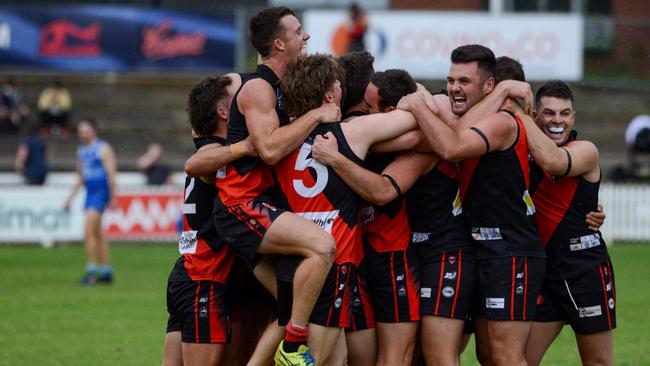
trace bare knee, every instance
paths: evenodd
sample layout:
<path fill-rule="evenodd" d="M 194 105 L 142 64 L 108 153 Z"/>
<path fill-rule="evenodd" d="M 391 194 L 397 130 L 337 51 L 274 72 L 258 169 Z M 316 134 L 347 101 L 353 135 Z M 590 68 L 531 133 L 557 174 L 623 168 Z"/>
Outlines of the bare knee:
<path fill-rule="evenodd" d="M 313 240 L 313 247 L 312 256 L 316 258 L 322 262 L 325 266 L 330 267 L 334 260 L 336 252 L 336 243 L 333 237 L 325 232 L 324 232 Z"/>

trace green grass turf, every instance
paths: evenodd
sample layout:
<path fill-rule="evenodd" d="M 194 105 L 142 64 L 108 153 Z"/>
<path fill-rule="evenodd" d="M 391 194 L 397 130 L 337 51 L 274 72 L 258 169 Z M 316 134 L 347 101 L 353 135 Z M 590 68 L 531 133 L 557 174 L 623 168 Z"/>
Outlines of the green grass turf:
<path fill-rule="evenodd" d="M 116 283 L 111 286 L 81 287 L 76 282 L 83 272 L 84 252 L 80 245 L 73 245 L 46 249 L 34 246 L 0 246 L 0 365 L 160 365 L 166 321 L 165 296 L 166 279 L 177 254 L 174 245 L 114 245 L 112 251 Z M 650 365 L 650 352 L 646 336 L 650 328 L 650 292 L 646 283 L 650 276 L 650 246 L 621 245 L 610 248 L 615 266 L 618 307 L 618 328 L 615 333 L 615 359 L 617 365 Z M 578 365 L 579 359 L 572 332 L 568 326 L 551 348 L 544 360 L 543 365 Z M 463 364 L 472 365 L 476 363 L 471 343 L 462 358 Z"/>

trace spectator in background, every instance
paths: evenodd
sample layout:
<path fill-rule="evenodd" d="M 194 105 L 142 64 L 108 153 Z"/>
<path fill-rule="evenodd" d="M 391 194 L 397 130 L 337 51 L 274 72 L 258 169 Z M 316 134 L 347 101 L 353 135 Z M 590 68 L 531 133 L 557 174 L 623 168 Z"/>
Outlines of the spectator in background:
<path fill-rule="evenodd" d="M 47 144 L 40 134 L 40 130 L 37 123 L 32 122 L 23 125 L 23 137 L 17 151 L 15 162 L 15 170 L 24 176 L 26 185 L 43 185 L 48 171 L 47 156 L 46 148 Z"/>
<path fill-rule="evenodd" d="M 101 224 L 102 214 L 107 207 L 114 205 L 115 199 L 117 167 L 115 154 L 110 144 L 103 140 L 98 138 L 95 122 L 90 119 L 85 119 L 78 122 L 77 129 L 78 136 L 81 143 L 77 151 L 77 179 L 69 196 L 64 205 L 64 209 L 68 211 L 74 197 L 83 184 L 86 189 L 87 194 L 84 207 L 86 216 L 84 231 L 85 245 L 87 257 L 86 273 L 80 280 L 81 285 L 93 285 L 99 283 L 108 284 L 112 283 L 112 267 L 110 263 L 108 244 L 103 236 Z"/>
<path fill-rule="evenodd" d="M 10 131 L 14 132 L 19 130 L 29 115 L 29 108 L 26 103 L 23 94 L 12 78 L 9 78 L 2 87 L 2 94 L 0 104 L 0 131 Z"/>
<path fill-rule="evenodd" d="M 60 81 L 54 81 L 51 85 L 45 88 L 41 93 L 38 100 L 37 106 L 42 125 L 47 128 L 52 135 L 57 137 L 68 138 L 69 133 L 68 128 L 68 123 L 72 106 L 72 101 L 69 91 L 64 87 Z"/>
<path fill-rule="evenodd" d="M 629 171 L 633 177 L 640 178 L 648 178 L 650 167 L 644 165 L 639 162 L 638 155 L 641 154 L 650 154 L 650 115 L 638 115 L 631 120 L 625 132 L 625 142 L 628 147 L 629 161 Z"/>
<path fill-rule="evenodd" d="M 358 4 L 354 3 L 349 8 L 349 13 L 350 17 L 348 26 L 349 34 L 349 39 L 348 52 L 359 51 L 363 51 L 366 49 L 364 39 L 368 26 L 366 13 L 360 8 Z"/>
<path fill-rule="evenodd" d="M 170 167 L 162 161 L 163 148 L 161 144 L 153 142 L 149 144 L 146 152 L 138 158 L 136 164 L 138 169 L 146 175 L 148 185 L 160 185 L 168 183 L 170 175 Z"/>

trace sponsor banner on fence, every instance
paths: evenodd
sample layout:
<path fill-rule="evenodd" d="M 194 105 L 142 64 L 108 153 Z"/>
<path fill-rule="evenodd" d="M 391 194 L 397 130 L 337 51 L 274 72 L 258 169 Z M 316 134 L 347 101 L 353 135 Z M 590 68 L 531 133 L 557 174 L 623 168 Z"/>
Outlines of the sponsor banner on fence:
<path fill-rule="evenodd" d="M 365 39 L 366 47 L 375 57 L 375 70 L 396 68 L 405 69 L 415 78 L 445 79 L 448 73 L 451 51 L 456 47 L 467 44 L 481 44 L 491 48 L 497 57 L 505 55 L 518 59 L 523 65 L 528 80 L 546 80 L 553 78 L 568 80 L 578 80 L 582 78 L 583 66 L 583 19 L 580 15 L 540 14 L 492 15 L 485 13 L 415 11 L 371 11 L 368 18 L 369 26 Z M 303 22 L 311 38 L 308 42 L 309 53 L 322 52 L 340 55 L 346 52 L 348 41 L 346 20 L 349 15 L 344 11 L 307 10 Z"/>
<path fill-rule="evenodd" d="M 180 69 L 233 69 L 235 61 L 235 44 L 238 38 L 233 12 L 207 16 L 153 9 L 116 6 L 84 6 L 67 6 L 8 8 L 0 9 L 0 64 L 24 67 L 28 66 L 75 71 L 90 71 L 103 70 L 130 71 L 136 69 L 167 68 Z"/>
<path fill-rule="evenodd" d="M 69 211 L 64 210 L 63 205 L 69 193 L 69 187 L 0 187 L 0 242 L 25 243 L 39 242 L 48 246 L 55 242 L 76 241 L 83 241 L 84 212 L 83 207 L 85 195 L 83 191 L 78 194 Z M 127 193 L 118 194 L 116 206 L 106 211 L 103 220 L 104 231 L 108 240 L 115 241 L 177 241 L 182 202 L 181 192 L 176 190 L 153 190 L 144 188 L 140 190 L 132 189 Z"/>

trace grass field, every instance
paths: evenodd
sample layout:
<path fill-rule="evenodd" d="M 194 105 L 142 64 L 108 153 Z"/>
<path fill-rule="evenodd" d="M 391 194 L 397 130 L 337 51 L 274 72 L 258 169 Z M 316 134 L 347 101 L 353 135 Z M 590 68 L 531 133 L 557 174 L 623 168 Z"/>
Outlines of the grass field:
<path fill-rule="evenodd" d="M 166 278 L 177 255 L 174 245 L 116 245 L 111 249 L 117 281 L 111 286 L 82 287 L 76 284 L 83 271 L 84 255 L 82 246 L 73 245 L 45 249 L 35 246 L 17 247 L 4 245 L 0 249 L 0 365 L 160 365 L 166 320 L 165 297 Z M 650 330 L 650 290 L 647 284 L 650 279 L 650 246 L 621 245 L 612 247 L 610 251 L 615 265 L 618 307 L 618 328 L 615 333 L 615 359 L 617 365 L 650 365 L 650 344 L 645 337 Z M 579 359 L 572 332 L 567 327 L 546 356 L 543 365 L 578 365 Z M 476 364 L 471 346 L 463 356 L 463 364 L 471 365 Z"/>

